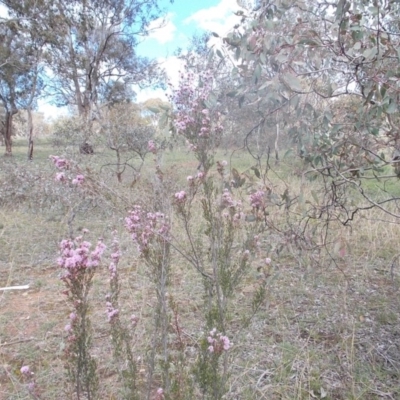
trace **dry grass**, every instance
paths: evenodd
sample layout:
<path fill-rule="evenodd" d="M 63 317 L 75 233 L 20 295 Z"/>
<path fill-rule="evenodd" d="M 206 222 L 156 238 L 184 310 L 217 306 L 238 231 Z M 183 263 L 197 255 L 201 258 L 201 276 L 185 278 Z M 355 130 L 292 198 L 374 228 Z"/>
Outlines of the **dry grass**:
<path fill-rule="evenodd" d="M 351 230 L 332 225 L 328 242 L 334 261 L 325 253 L 312 257 L 274 232 L 266 234 L 262 242 L 259 258 L 238 293 L 232 312 L 229 332 L 235 345 L 230 352 L 231 370 L 227 399 L 399 399 L 400 345 L 399 296 L 400 266 L 393 262 L 398 253 L 399 225 L 387 222 L 387 217 L 373 210 L 360 216 Z M 28 399 L 19 370 L 26 363 L 33 369 L 43 399 L 67 399 L 63 366 L 64 327 L 70 310 L 65 302 L 55 263 L 58 243 L 68 232 L 68 211 L 65 207 L 35 208 L 35 199 L 9 203 L 0 207 L 0 286 L 30 284 L 29 291 L 0 292 L 0 399 Z M 93 175 L 100 189 L 97 204 L 78 206 L 73 226 L 76 234 L 84 227 L 90 228 L 93 243 L 98 236 L 103 236 L 107 244 L 111 242 L 111 230 L 118 227 L 123 254 L 119 270 L 124 283 L 121 298 L 123 315 L 137 314 L 140 320 L 135 336 L 134 352 L 140 359 L 140 380 L 146 377 L 146 351 L 150 345 L 149 332 L 153 323 L 152 315 L 156 302 L 155 292 L 145 266 L 137 257 L 136 251 L 121 224 L 121 219 L 134 202 L 153 198 L 151 183 L 131 187 L 129 179 L 119 186 L 109 171 L 103 169 L 101 175 Z M 193 361 L 203 325 L 201 312 L 202 280 L 181 258 L 174 257 L 169 295 L 176 303 L 189 362 Z M 94 355 L 98 361 L 102 399 L 118 398 L 116 372 L 111 360 L 111 348 L 105 313 L 104 297 L 108 290 L 106 265 L 96 276 L 92 292 L 93 306 L 91 315 L 94 329 Z M 250 298 L 259 282 L 260 276 L 257 267 L 266 256 L 273 258 L 273 269 L 269 278 L 267 300 L 246 329 L 241 327 L 241 322 L 250 309 Z M 172 192 L 184 184 L 186 175 L 195 171 L 196 163 L 180 153 L 175 157 L 170 153 L 164 160 L 164 175 Z M 51 169 L 45 157 L 53 151 L 44 144 L 38 150 L 41 157 L 32 164 L 24 164 L 22 153 L 17 156 L 17 163 L 27 169 L 40 170 L 43 176 L 51 176 Z M 94 158 L 80 160 L 94 168 L 105 160 L 105 154 L 99 154 Z M 300 180 L 293 176 L 286 178 L 293 192 L 300 191 Z M 338 238 L 346 244 L 346 254 L 339 257 L 335 249 Z M 271 216 L 284 227 L 284 213 L 281 209 Z M 247 170 L 246 159 L 236 159 L 238 171 Z M 277 192 L 285 187 L 281 180 L 271 178 Z M 304 187 L 305 198 L 311 198 L 311 183 Z M 143 179 L 152 179 L 146 168 L 142 171 Z M 6 177 L 0 173 L 0 184 L 4 184 Z M 171 341 L 176 340 L 171 326 Z M 301 214 L 301 206 L 294 211 Z"/>

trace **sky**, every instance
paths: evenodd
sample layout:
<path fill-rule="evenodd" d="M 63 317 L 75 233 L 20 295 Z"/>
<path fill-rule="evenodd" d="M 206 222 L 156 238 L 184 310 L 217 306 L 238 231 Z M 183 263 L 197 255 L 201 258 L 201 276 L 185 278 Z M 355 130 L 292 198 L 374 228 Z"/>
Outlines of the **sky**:
<path fill-rule="evenodd" d="M 157 59 L 162 64 L 166 71 L 169 79 L 173 84 L 177 83 L 181 65 L 180 61 L 173 55 L 175 50 L 179 47 L 185 49 L 188 45 L 193 34 L 200 34 L 206 31 L 214 32 L 221 36 L 226 35 L 239 21 L 239 17 L 233 14 L 240 9 L 236 0 L 175 0 L 173 4 L 169 4 L 168 0 L 165 0 L 160 4 L 168 10 L 165 17 L 152 22 L 151 27 L 163 26 L 151 33 L 148 38 L 141 43 L 138 49 L 139 54 Z M 166 100 L 166 93 L 161 89 L 156 90 L 148 89 L 137 92 L 137 101 L 142 102 L 151 97 L 156 97 Z"/>
<path fill-rule="evenodd" d="M 138 54 L 158 60 L 166 70 L 169 79 L 173 84 L 177 82 L 181 64 L 173 54 L 178 47 L 185 49 L 189 43 L 191 36 L 195 33 L 201 33 L 205 31 L 212 31 L 224 36 L 240 19 L 232 13 L 240 9 L 236 0 L 175 0 L 173 4 L 166 0 L 162 0 L 159 5 L 166 10 L 166 15 L 158 20 L 152 21 L 150 28 L 157 28 L 138 46 Z M 43 100 L 39 100 L 39 111 L 44 112 L 46 118 L 53 118 L 67 113 L 66 109 L 60 109 Z M 156 90 L 147 89 L 137 91 L 137 101 L 142 102 L 149 98 L 160 98 L 166 101 L 166 92 L 160 89 Z"/>

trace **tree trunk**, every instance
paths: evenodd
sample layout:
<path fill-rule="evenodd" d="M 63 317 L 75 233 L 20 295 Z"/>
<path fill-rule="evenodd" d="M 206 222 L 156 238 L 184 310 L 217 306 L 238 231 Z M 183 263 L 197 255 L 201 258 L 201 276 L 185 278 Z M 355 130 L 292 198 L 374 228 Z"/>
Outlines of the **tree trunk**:
<path fill-rule="evenodd" d="M 0 146 L 4 146 L 5 142 L 5 120 L 2 120 L 0 123 Z"/>
<path fill-rule="evenodd" d="M 6 149 L 5 150 L 5 155 L 8 156 L 12 156 L 12 125 L 13 115 L 17 113 L 17 111 L 6 111 L 6 117 L 4 135 L 4 140 Z"/>
<path fill-rule="evenodd" d="M 280 131 L 279 130 L 279 124 L 277 121 L 276 126 L 276 137 L 274 146 L 275 150 L 275 164 L 278 165 L 279 163 L 279 149 L 278 144 Z"/>
<path fill-rule="evenodd" d="M 33 128 L 32 111 L 30 107 L 27 108 L 28 118 L 28 128 L 27 126 L 28 132 L 28 160 L 31 161 L 33 160 Z"/>

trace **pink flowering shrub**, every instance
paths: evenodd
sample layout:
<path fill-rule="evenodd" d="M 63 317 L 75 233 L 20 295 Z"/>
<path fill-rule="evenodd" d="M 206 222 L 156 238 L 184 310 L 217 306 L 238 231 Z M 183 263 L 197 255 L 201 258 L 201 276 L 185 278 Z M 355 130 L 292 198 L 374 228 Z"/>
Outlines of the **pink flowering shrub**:
<path fill-rule="evenodd" d="M 51 155 L 50 158 L 52 161 L 55 167 L 60 170 L 68 170 L 70 167 L 70 163 L 69 161 L 58 156 L 55 156 Z"/>
<path fill-rule="evenodd" d="M 120 316 L 119 296 L 120 290 L 118 267 L 121 255 L 117 233 L 113 232 L 114 237 L 112 247 L 111 260 L 109 266 L 109 277 L 110 291 L 106 296 L 106 309 L 107 319 L 110 325 L 110 330 L 114 359 L 127 397 L 131 399 L 136 399 L 138 394 L 136 381 L 137 369 L 136 362 L 133 355 L 132 348 L 132 332 L 136 327 L 139 319 L 135 316 L 131 316 L 131 326 L 127 327 L 123 325 Z"/>
<path fill-rule="evenodd" d="M 176 132 L 186 138 L 190 149 L 194 152 L 199 161 L 203 162 L 203 166 L 206 172 L 211 165 L 209 159 L 205 158 L 206 152 L 214 151 L 220 142 L 221 137 L 223 130 L 221 113 L 216 108 L 216 99 L 213 92 L 214 86 L 214 72 L 211 68 L 196 75 L 191 71 L 186 73 L 181 73 L 179 87 L 173 90 L 170 100 L 174 107 L 174 114 L 173 121 Z"/>
<path fill-rule="evenodd" d="M 208 350 L 211 353 L 216 354 L 220 354 L 224 351 L 228 351 L 231 348 L 232 344 L 227 336 L 222 335 L 222 334 L 217 332 L 216 328 L 212 328 L 214 329 L 209 332 L 209 336 L 207 337 L 207 341 L 209 345 Z"/>
<path fill-rule="evenodd" d="M 83 240 L 83 236 L 78 236 L 75 240 L 67 239 L 63 240 L 60 244 L 60 256 L 57 261 L 58 265 L 65 271 L 61 279 L 65 282 L 68 282 L 67 286 L 70 286 L 78 276 L 80 272 L 99 266 L 100 260 L 105 248 L 103 241 L 99 240 L 94 250 L 90 252 L 91 243 Z"/>
<path fill-rule="evenodd" d="M 97 391 L 98 381 L 96 371 L 96 363 L 90 354 L 91 344 L 91 325 L 89 317 L 89 303 L 88 296 L 92 283 L 92 279 L 97 268 L 100 264 L 101 258 L 105 248 L 103 241 L 99 240 L 95 248 L 91 250 L 91 243 L 84 240 L 83 236 L 79 236 L 74 239 L 66 239 L 61 241 L 60 248 L 60 256 L 57 261 L 58 266 L 62 269 L 61 279 L 65 285 L 65 289 L 63 293 L 67 296 L 67 300 L 73 310 L 69 315 L 69 320 L 65 328 L 67 334 L 65 351 L 66 363 L 66 368 L 69 380 L 76 393 L 78 398 L 85 393 L 89 398 L 94 397 Z"/>
<path fill-rule="evenodd" d="M 253 209 L 258 210 L 263 210 L 265 207 L 265 200 L 264 198 L 265 192 L 261 190 L 258 190 L 258 191 L 250 195 L 250 203 Z"/>
<path fill-rule="evenodd" d="M 143 255 L 147 255 L 152 248 L 157 245 L 164 245 L 169 239 L 170 226 L 168 221 L 164 214 L 160 212 L 146 212 L 137 204 L 125 219 L 125 225 L 128 231 L 130 232 L 132 240 L 138 245 L 139 252 Z"/>
<path fill-rule="evenodd" d="M 73 185 L 80 186 L 84 183 L 85 179 L 84 175 L 83 175 L 78 171 L 77 175 L 73 178 L 74 174 L 72 172 L 72 163 L 68 160 L 62 158 L 58 156 L 51 155 L 50 158 L 56 168 L 62 172 L 57 172 L 55 176 L 55 180 L 64 184 L 69 182 Z"/>
<path fill-rule="evenodd" d="M 169 282 L 170 260 L 170 244 L 171 238 L 169 221 L 165 214 L 160 212 L 146 212 L 137 204 L 125 219 L 125 225 L 133 241 L 137 244 L 139 253 L 146 264 L 148 268 L 148 276 L 154 286 L 157 298 L 155 310 L 155 324 L 153 334 L 151 355 L 152 359 L 149 363 L 149 368 L 151 369 L 150 376 L 153 376 L 156 360 L 157 350 L 162 349 L 158 355 L 160 360 L 167 360 L 170 358 L 169 339 L 169 319 L 167 299 L 167 290 Z M 169 368 L 162 367 L 162 380 L 164 386 L 164 390 L 168 392 L 171 379 Z M 150 395 L 151 381 L 149 384 L 148 395 Z"/>

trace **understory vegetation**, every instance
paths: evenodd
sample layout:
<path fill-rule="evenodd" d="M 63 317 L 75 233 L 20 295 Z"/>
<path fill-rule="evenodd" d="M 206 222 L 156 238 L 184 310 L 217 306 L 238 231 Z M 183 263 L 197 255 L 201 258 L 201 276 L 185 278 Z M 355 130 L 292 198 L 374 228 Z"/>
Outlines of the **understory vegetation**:
<path fill-rule="evenodd" d="M 230 277 L 220 277 L 225 311 L 219 316 L 214 294 L 204 275 L 212 275 L 208 224 L 204 214 L 204 193 L 191 197 L 198 188 L 186 175 L 198 176 L 197 163 L 187 149 L 165 151 L 154 164 L 154 153 L 147 156 L 138 182 L 127 178 L 125 184 L 118 183 L 114 173 L 105 167 L 113 153 L 106 149 L 90 156 L 75 155 L 74 167 L 86 173 L 82 187 L 66 187 L 54 178 L 56 172 L 48 157 L 55 151 L 50 141 L 43 141 L 37 149 L 37 159 L 33 164 L 23 161 L 23 143 L 16 144 L 15 158 L 1 160 L 2 181 L 14 186 L 15 195 L 1 197 L 1 280 L 3 286 L 30 285 L 26 291 L 6 291 L 2 292 L 1 371 L 2 397 L 10 399 L 37 398 L 73 398 L 78 378 L 65 373 L 75 368 L 77 360 L 68 358 L 66 351 L 70 345 L 71 314 L 80 313 L 66 295 L 62 269 L 56 264 L 59 242 L 82 235 L 94 244 L 100 237 L 106 248 L 89 284 L 87 316 L 90 320 L 90 357 L 97 366 L 89 375 L 93 398 L 162 398 L 156 391 L 161 388 L 164 398 L 296 398 L 357 399 L 397 398 L 400 355 L 398 351 L 399 305 L 398 225 L 376 209 L 359 212 L 358 223 L 348 227 L 331 223 L 328 231 L 311 220 L 310 232 L 305 237 L 299 232 L 304 208 L 313 200 L 313 191 L 319 194 L 320 180 L 310 181 L 293 173 L 300 162 L 288 156 L 268 171 L 269 197 L 265 197 L 265 210 L 260 221 L 254 206 L 254 194 L 248 188 L 259 182 L 247 151 L 226 154 L 218 150 L 214 157 L 225 170 L 209 169 L 214 184 L 234 180 L 233 170 L 247 180 L 239 188 L 231 187 L 228 197 L 222 183 L 216 189 L 215 204 L 222 219 L 230 218 L 229 196 L 235 201 L 242 200 L 240 229 L 230 243 L 229 255 L 221 254 L 221 265 L 232 269 Z M 124 226 L 126 216 L 136 203 L 147 211 L 162 208 L 168 220 L 171 248 L 157 260 L 157 251 L 167 243 L 149 238 L 152 249 L 139 249 Z M 231 342 L 227 351 L 210 358 L 207 339 L 214 328 Z M 286 207 L 287 200 L 280 195 L 286 188 L 303 193 L 304 201 L 294 209 Z M 113 277 L 108 265 L 117 258 L 118 283 L 112 288 Z M 246 246 L 249 251 L 248 266 L 240 265 Z M 186 203 L 179 203 L 174 193 L 187 193 Z M 167 279 L 162 286 L 159 274 L 163 262 Z M 33 375 L 26 376 L 19 371 L 28 365 Z M 87 390 L 82 386 L 80 398 L 86 398 Z M 220 244 L 226 251 L 230 237 Z M 126 351 L 124 341 L 129 341 L 129 358 Z M 30 393 L 29 383 L 32 378 L 35 385 Z M 236 265 L 225 257 L 240 260 Z M 371 187 L 371 196 L 379 192 Z M 250 232 L 253 243 L 246 241 Z"/>
<path fill-rule="evenodd" d="M 139 56 L 138 44 L 164 12 L 156 0 L 122 1 L 0 0 L 9 16 L 0 18 L 0 124 L 5 154 L 0 163 L 0 397 L 7 399 L 145 399 L 149 400 L 234 399 L 398 399 L 400 370 L 400 256 L 398 242 L 400 236 L 399 3 L 393 0 L 315 0 L 238 1 L 237 23 L 224 38 L 214 31 L 193 37 L 187 49 L 179 49 L 174 56 L 181 66 L 178 82 L 169 82 L 159 62 Z M 55 104 L 69 107 L 70 115 L 49 122 L 34 112 L 40 95 L 52 99 Z M 143 89 L 165 88 L 165 98 L 136 102 L 137 92 Z M 22 132 L 28 140 L 16 139 Z"/>

